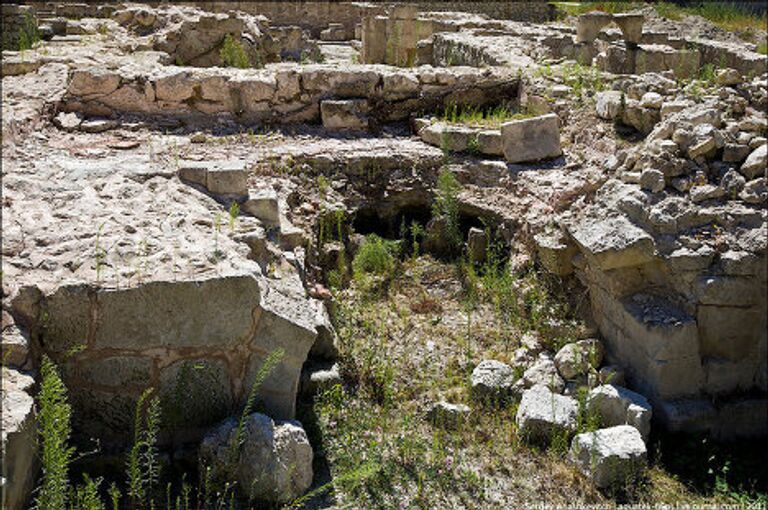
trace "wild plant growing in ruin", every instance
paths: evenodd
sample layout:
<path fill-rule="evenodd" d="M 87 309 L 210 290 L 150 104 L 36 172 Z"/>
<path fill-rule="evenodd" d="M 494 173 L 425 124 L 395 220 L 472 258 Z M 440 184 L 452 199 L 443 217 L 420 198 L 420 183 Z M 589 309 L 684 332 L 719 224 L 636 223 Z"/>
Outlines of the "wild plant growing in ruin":
<path fill-rule="evenodd" d="M 38 510 L 60 510 L 66 508 L 69 489 L 68 469 L 74 454 L 74 448 L 68 444 L 71 433 L 71 407 L 67 400 L 67 390 L 53 362 L 44 354 L 41 366 L 42 383 L 38 397 L 38 428 L 42 446 L 42 479 L 36 502 Z"/>
<path fill-rule="evenodd" d="M 461 188 L 459 183 L 453 173 L 444 168 L 438 176 L 435 197 L 432 207 L 433 216 L 441 218 L 445 221 L 445 237 L 453 254 L 459 253 L 462 241 L 459 220 L 459 205 L 458 196 Z"/>
<path fill-rule="evenodd" d="M 152 506 L 153 493 L 158 484 L 160 471 L 157 447 L 157 436 L 159 431 L 161 410 L 159 396 L 151 397 L 154 388 L 147 388 L 138 399 L 135 410 L 134 423 L 134 441 L 127 458 L 128 492 L 133 508 L 148 508 Z"/>
<path fill-rule="evenodd" d="M 237 201 L 233 201 L 229 208 L 229 227 L 231 232 L 235 232 L 236 222 L 238 217 L 240 213 L 240 207 Z"/>
<path fill-rule="evenodd" d="M 220 50 L 220 55 L 222 66 L 227 67 L 247 68 L 251 67 L 251 62 L 242 44 L 234 39 L 231 34 L 227 34 L 225 37 Z"/>
<path fill-rule="evenodd" d="M 284 349 L 280 348 L 270 353 L 266 358 L 256 374 L 252 384 L 244 407 L 239 418 L 233 455 L 239 455 L 239 450 L 244 439 L 245 424 L 248 417 L 251 413 L 255 404 L 259 388 L 284 357 L 285 353 Z"/>

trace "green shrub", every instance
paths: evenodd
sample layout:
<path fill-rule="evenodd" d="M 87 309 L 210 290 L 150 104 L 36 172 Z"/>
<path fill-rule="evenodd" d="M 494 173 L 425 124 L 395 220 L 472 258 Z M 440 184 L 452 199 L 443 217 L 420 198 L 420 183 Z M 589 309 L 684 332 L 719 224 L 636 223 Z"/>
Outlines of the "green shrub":
<path fill-rule="evenodd" d="M 234 39 L 230 34 L 227 34 L 224 39 L 222 46 L 220 50 L 220 55 L 222 66 L 227 67 L 247 68 L 251 67 L 251 62 L 242 44 Z"/>
<path fill-rule="evenodd" d="M 58 510 L 66 508 L 69 488 L 68 468 L 75 450 L 68 445 L 71 432 L 71 407 L 67 400 L 67 391 L 53 362 L 44 354 L 41 369 L 42 381 L 38 401 L 38 427 L 42 445 L 42 479 L 36 502 L 38 510 Z"/>
<path fill-rule="evenodd" d="M 437 188 L 435 197 L 432 207 L 432 212 L 435 217 L 442 218 L 446 221 L 445 233 L 448 243 L 454 253 L 458 253 L 462 243 L 459 221 L 459 204 L 458 197 L 461 187 L 453 173 L 446 169 L 439 174 L 437 181 Z"/>
<path fill-rule="evenodd" d="M 35 44 L 41 40 L 35 17 L 29 14 L 24 14 L 24 23 L 19 34 L 19 51 L 24 51 L 33 48 Z"/>
<path fill-rule="evenodd" d="M 385 240 L 375 234 L 371 234 L 366 237 L 354 259 L 352 264 L 354 273 L 356 277 L 368 274 L 384 275 L 390 273 L 394 267 L 395 263 L 395 255 L 397 252 L 397 246 L 395 242 Z"/>

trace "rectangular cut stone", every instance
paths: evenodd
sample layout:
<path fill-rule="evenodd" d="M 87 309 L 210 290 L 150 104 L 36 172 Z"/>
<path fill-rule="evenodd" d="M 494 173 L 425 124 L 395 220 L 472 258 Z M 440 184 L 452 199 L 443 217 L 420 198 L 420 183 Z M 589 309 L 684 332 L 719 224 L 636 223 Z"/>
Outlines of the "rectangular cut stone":
<path fill-rule="evenodd" d="M 275 226 L 279 225 L 279 205 L 276 191 L 270 187 L 270 189 L 254 190 L 249 191 L 249 196 L 242 206 L 243 211 L 254 216 L 268 226 Z"/>
<path fill-rule="evenodd" d="M 325 100 L 320 103 L 321 116 L 324 128 L 338 130 L 368 130 L 368 113 L 369 109 L 368 101 L 363 99 L 351 99 L 349 100 Z"/>
<path fill-rule="evenodd" d="M 514 163 L 534 161 L 557 157 L 562 154 L 560 145 L 559 122 L 557 114 L 549 114 L 527 119 L 513 121 L 502 124 L 501 129 L 504 155 L 507 161 Z"/>
<path fill-rule="evenodd" d="M 652 237 L 646 232 L 633 224 L 624 216 L 611 216 L 604 218 L 587 218 L 579 224 L 572 230 L 571 234 L 576 242 L 587 255 L 591 259 L 603 270 L 640 265 L 651 261 L 654 257 L 654 242 Z"/>
<path fill-rule="evenodd" d="M 701 341 L 701 351 L 702 356 L 721 358 L 733 361 L 737 361 L 750 356 L 757 356 L 760 342 L 765 342 L 766 332 L 765 312 L 758 307 L 746 308 L 719 306 L 700 305 L 697 312 L 698 328 Z"/>
<path fill-rule="evenodd" d="M 247 195 L 247 179 L 248 175 L 243 162 L 237 161 L 219 162 L 208 169 L 206 177 L 206 187 L 208 191 L 214 194 L 241 196 Z"/>

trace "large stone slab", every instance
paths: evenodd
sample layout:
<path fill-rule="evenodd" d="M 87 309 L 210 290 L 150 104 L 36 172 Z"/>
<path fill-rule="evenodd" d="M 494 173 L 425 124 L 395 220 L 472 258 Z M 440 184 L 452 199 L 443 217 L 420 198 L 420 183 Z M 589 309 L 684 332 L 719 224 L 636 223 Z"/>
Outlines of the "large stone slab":
<path fill-rule="evenodd" d="M 559 120 L 556 114 L 549 114 L 527 119 L 513 121 L 502 124 L 501 131 L 504 155 L 507 161 L 514 163 L 528 162 L 557 157 L 562 154 L 560 143 Z"/>
<path fill-rule="evenodd" d="M 624 215 L 613 215 L 605 217 L 587 217 L 579 223 L 571 230 L 571 234 L 581 250 L 603 270 L 608 270 L 624 267 L 641 265 L 654 259 L 655 246 L 653 238 L 646 232 L 632 223 Z"/>

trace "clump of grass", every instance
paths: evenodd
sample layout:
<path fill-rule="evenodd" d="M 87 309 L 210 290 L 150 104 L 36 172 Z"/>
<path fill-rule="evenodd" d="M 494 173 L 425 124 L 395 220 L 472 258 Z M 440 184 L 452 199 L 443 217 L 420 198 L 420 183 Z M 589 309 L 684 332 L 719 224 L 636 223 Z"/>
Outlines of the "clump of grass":
<path fill-rule="evenodd" d="M 574 94 L 577 98 L 581 98 L 583 93 L 592 93 L 604 90 L 605 86 L 600 70 L 592 66 L 587 66 L 577 63 L 567 65 L 563 66 L 562 73 L 565 83 L 573 89 Z"/>
<path fill-rule="evenodd" d="M 19 51 L 23 51 L 31 49 L 35 46 L 35 44 L 41 40 L 35 17 L 27 13 L 24 16 L 24 21 L 21 29 L 19 33 L 19 38 L 18 47 Z"/>
<path fill-rule="evenodd" d="M 240 213 L 240 207 L 238 202 L 233 201 L 229 209 L 229 227 L 231 232 L 234 232 L 236 226 L 236 222 L 238 217 Z"/>
<path fill-rule="evenodd" d="M 247 68 L 251 67 L 251 62 L 242 44 L 234 39 L 231 34 L 227 34 L 224 39 L 220 52 L 220 58 L 223 66 L 226 67 Z"/>
<path fill-rule="evenodd" d="M 447 123 L 465 125 L 473 127 L 496 128 L 500 127 L 502 123 L 531 117 L 534 116 L 526 112 L 514 110 L 504 106 L 499 106 L 486 108 L 472 107 L 460 107 L 454 104 L 452 104 L 445 108 L 443 115 L 443 121 Z"/>
<path fill-rule="evenodd" d="M 369 234 L 365 239 L 354 258 L 352 264 L 353 272 L 356 278 L 361 278 L 367 275 L 377 275 L 382 276 L 391 273 L 395 266 L 398 250 L 397 243 L 390 241 L 384 239 L 375 234 Z"/>

